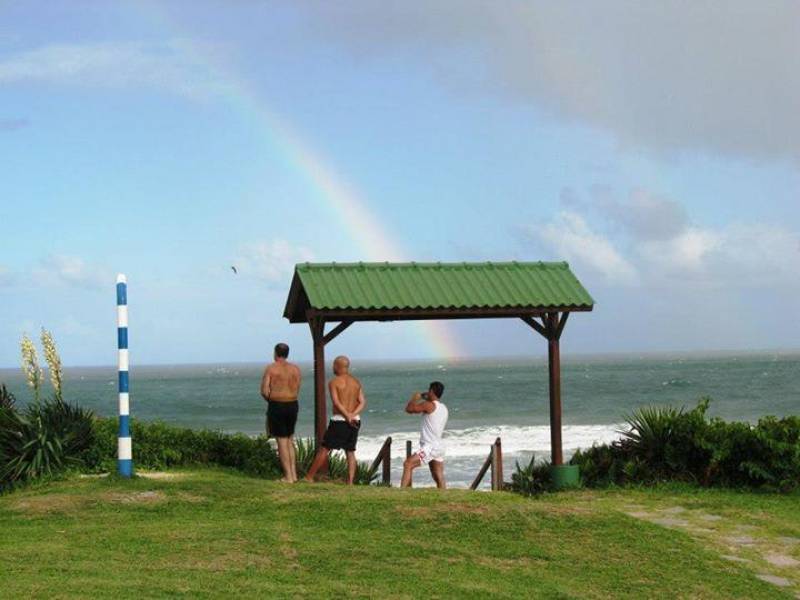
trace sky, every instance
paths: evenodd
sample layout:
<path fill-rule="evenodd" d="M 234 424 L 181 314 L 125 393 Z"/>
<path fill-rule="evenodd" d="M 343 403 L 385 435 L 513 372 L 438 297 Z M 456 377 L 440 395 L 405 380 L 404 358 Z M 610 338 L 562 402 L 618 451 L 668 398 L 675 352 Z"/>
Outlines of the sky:
<path fill-rule="evenodd" d="M 795 2 L 558 2 L 259 2 L 194 0 L 190 2 L 0 2 L 0 368 L 18 365 L 20 335 L 52 330 L 66 365 L 108 365 L 116 361 L 115 278 L 122 271 L 129 279 L 131 361 L 140 364 L 267 360 L 276 341 L 288 341 L 297 360 L 311 358 L 310 331 L 281 318 L 294 263 L 305 261 L 429 261 L 566 260 L 597 302 L 593 313 L 574 315 L 563 336 L 563 353 L 800 349 L 800 35 L 800 6 Z M 330 344 L 328 352 L 383 359 L 542 355 L 543 341 L 519 321 L 435 323 L 358 324 Z"/>

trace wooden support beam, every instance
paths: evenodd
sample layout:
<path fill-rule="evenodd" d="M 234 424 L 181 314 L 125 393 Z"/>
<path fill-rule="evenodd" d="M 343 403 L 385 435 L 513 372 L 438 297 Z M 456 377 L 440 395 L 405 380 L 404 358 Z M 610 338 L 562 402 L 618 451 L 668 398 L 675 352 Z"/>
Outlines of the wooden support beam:
<path fill-rule="evenodd" d="M 554 466 L 563 465 L 562 434 L 561 380 L 560 367 L 560 351 L 559 340 L 556 335 L 551 335 L 548 341 L 549 391 L 550 409 L 551 444 L 551 461 Z M 549 313 L 547 317 L 549 331 L 555 334 L 558 328 L 558 313 Z"/>
<path fill-rule="evenodd" d="M 329 343 L 350 326 L 354 322 L 351 320 L 344 320 L 335 327 L 331 331 L 324 335 L 323 342 L 326 346 Z"/>
<path fill-rule="evenodd" d="M 314 371 L 314 395 L 315 401 L 314 405 L 315 409 L 314 413 L 315 417 L 315 441 L 317 449 L 321 448 L 322 441 L 327 425 L 325 378 L 324 330 L 325 324 L 324 319 L 317 317 L 308 320 L 311 331 L 313 343 Z"/>
<path fill-rule="evenodd" d="M 534 319 L 534 317 L 528 316 L 521 316 L 520 319 L 531 327 L 536 331 L 546 338 L 548 337 L 547 328 Z M 546 325 L 546 317 L 542 316 L 543 321 Z"/>
<path fill-rule="evenodd" d="M 562 313 L 556 329 L 555 336 L 559 340 L 567 321 L 570 314 L 569 312 Z"/>

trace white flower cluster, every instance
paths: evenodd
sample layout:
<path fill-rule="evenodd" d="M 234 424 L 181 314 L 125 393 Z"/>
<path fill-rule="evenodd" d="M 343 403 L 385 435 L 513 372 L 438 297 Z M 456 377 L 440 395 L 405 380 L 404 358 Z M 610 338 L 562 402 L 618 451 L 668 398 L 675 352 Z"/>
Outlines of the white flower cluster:
<path fill-rule="evenodd" d="M 38 361 L 38 354 L 35 346 L 27 335 L 23 335 L 21 343 L 22 369 L 26 376 L 28 385 L 33 389 L 35 401 L 38 403 L 43 379 L 43 372 Z"/>
<path fill-rule="evenodd" d="M 41 333 L 41 341 L 46 361 L 48 365 L 50 378 L 55 394 L 56 399 L 62 401 L 62 390 L 63 372 L 61 360 L 52 335 L 48 330 L 42 328 Z"/>

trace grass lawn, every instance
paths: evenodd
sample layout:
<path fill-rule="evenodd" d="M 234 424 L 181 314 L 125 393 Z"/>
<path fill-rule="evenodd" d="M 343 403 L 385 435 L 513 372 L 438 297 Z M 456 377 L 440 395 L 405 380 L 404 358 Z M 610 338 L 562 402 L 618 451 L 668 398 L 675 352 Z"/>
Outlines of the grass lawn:
<path fill-rule="evenodd" d="M 653 490 L 577 491 L 529 499 L 507 493 L 473 493 L 466 491 L 406 490 L 328 485 L 285 485 L 216 470 L 173 472 L 169 478 L 78 479 L 38 485 L 0 497 L 0 596 L 5 597 L 209 597 L 230 594 L 254 597 L 486 597 L 603 598 L 611 597 L 793 598 L 800 593 L 800 568 L 790 566 L 800 555 L 800 497 L 670 488 Z M 777 577 L 785 588 L 760 580 L 757 575 Z"/>

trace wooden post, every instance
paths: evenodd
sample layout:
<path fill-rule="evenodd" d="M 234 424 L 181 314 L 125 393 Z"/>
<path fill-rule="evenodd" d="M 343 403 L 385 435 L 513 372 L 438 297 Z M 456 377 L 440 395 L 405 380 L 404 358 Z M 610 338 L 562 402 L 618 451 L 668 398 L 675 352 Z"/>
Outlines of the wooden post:
<path fill-rule="evenodd" d="M 412 444 L 411 440 L 407 440 L 406 443 L 406 459 L 410 458 L 412 454 Z M 409 487 L 413 487 L 413 483 L 409 481 Z"/>
<path fill-rule="evenodd" d="M 382 466 L 382 481 L 384 485 L 389 485 L 391 480 L 390 476 L 391 456 L 391 448 L 392 438 L 388 437 L 384 450 L 384 454 Z"/>
<path fill-rule="evenodd" d="M 498 473 L 497 460 L 497 445 L 495 442 L 490 448 L 491 470 L 491 490 L 495 492 L 498 488 L 498 484 L 497 477 Z"/>
<path fill-rule="evenodd" d="M 551 438 L 551 461 L 554 466 L 559 466 L 563 464 L 562 436 L 561 378 L 560 369 L 560 353 L 559 338 L 561 331 L 559 324 L 558 313 L 548 313 L 547 318 L 548 346 L 549 380 L 550 418 Z"/>
<path fill-rule="evenodd" d="M 492 449 L 494 447 L 490 447 L 490 452 L 483 464 L 479 472 L 475 478 L 470 486 L 470 489 L 473 490 L 477 489 L 490 466 L 492 461 L 493 454 Z"/>
<path fill-rule="evenodd" d="M 498 491 L 502 491 L 504 486 L 503 475 L 503 463 L 501 443 L 501 439 L 497 438 L 494 445 L 495 455 L 496 453 L 496 459 L 494 467 L 496 473 L 495 478 Z"/>
<path fill-rule="evenodd" d="M 324 328 L 325 324 L 323 319 L 319 317 L 313 317 L 308 320 L 311 331 L 313 343 L 314 366 L 315 430 L 315 443 L 317 449 L 321 448 L 322 441 L 327 425 L 325 378 Z"/>

